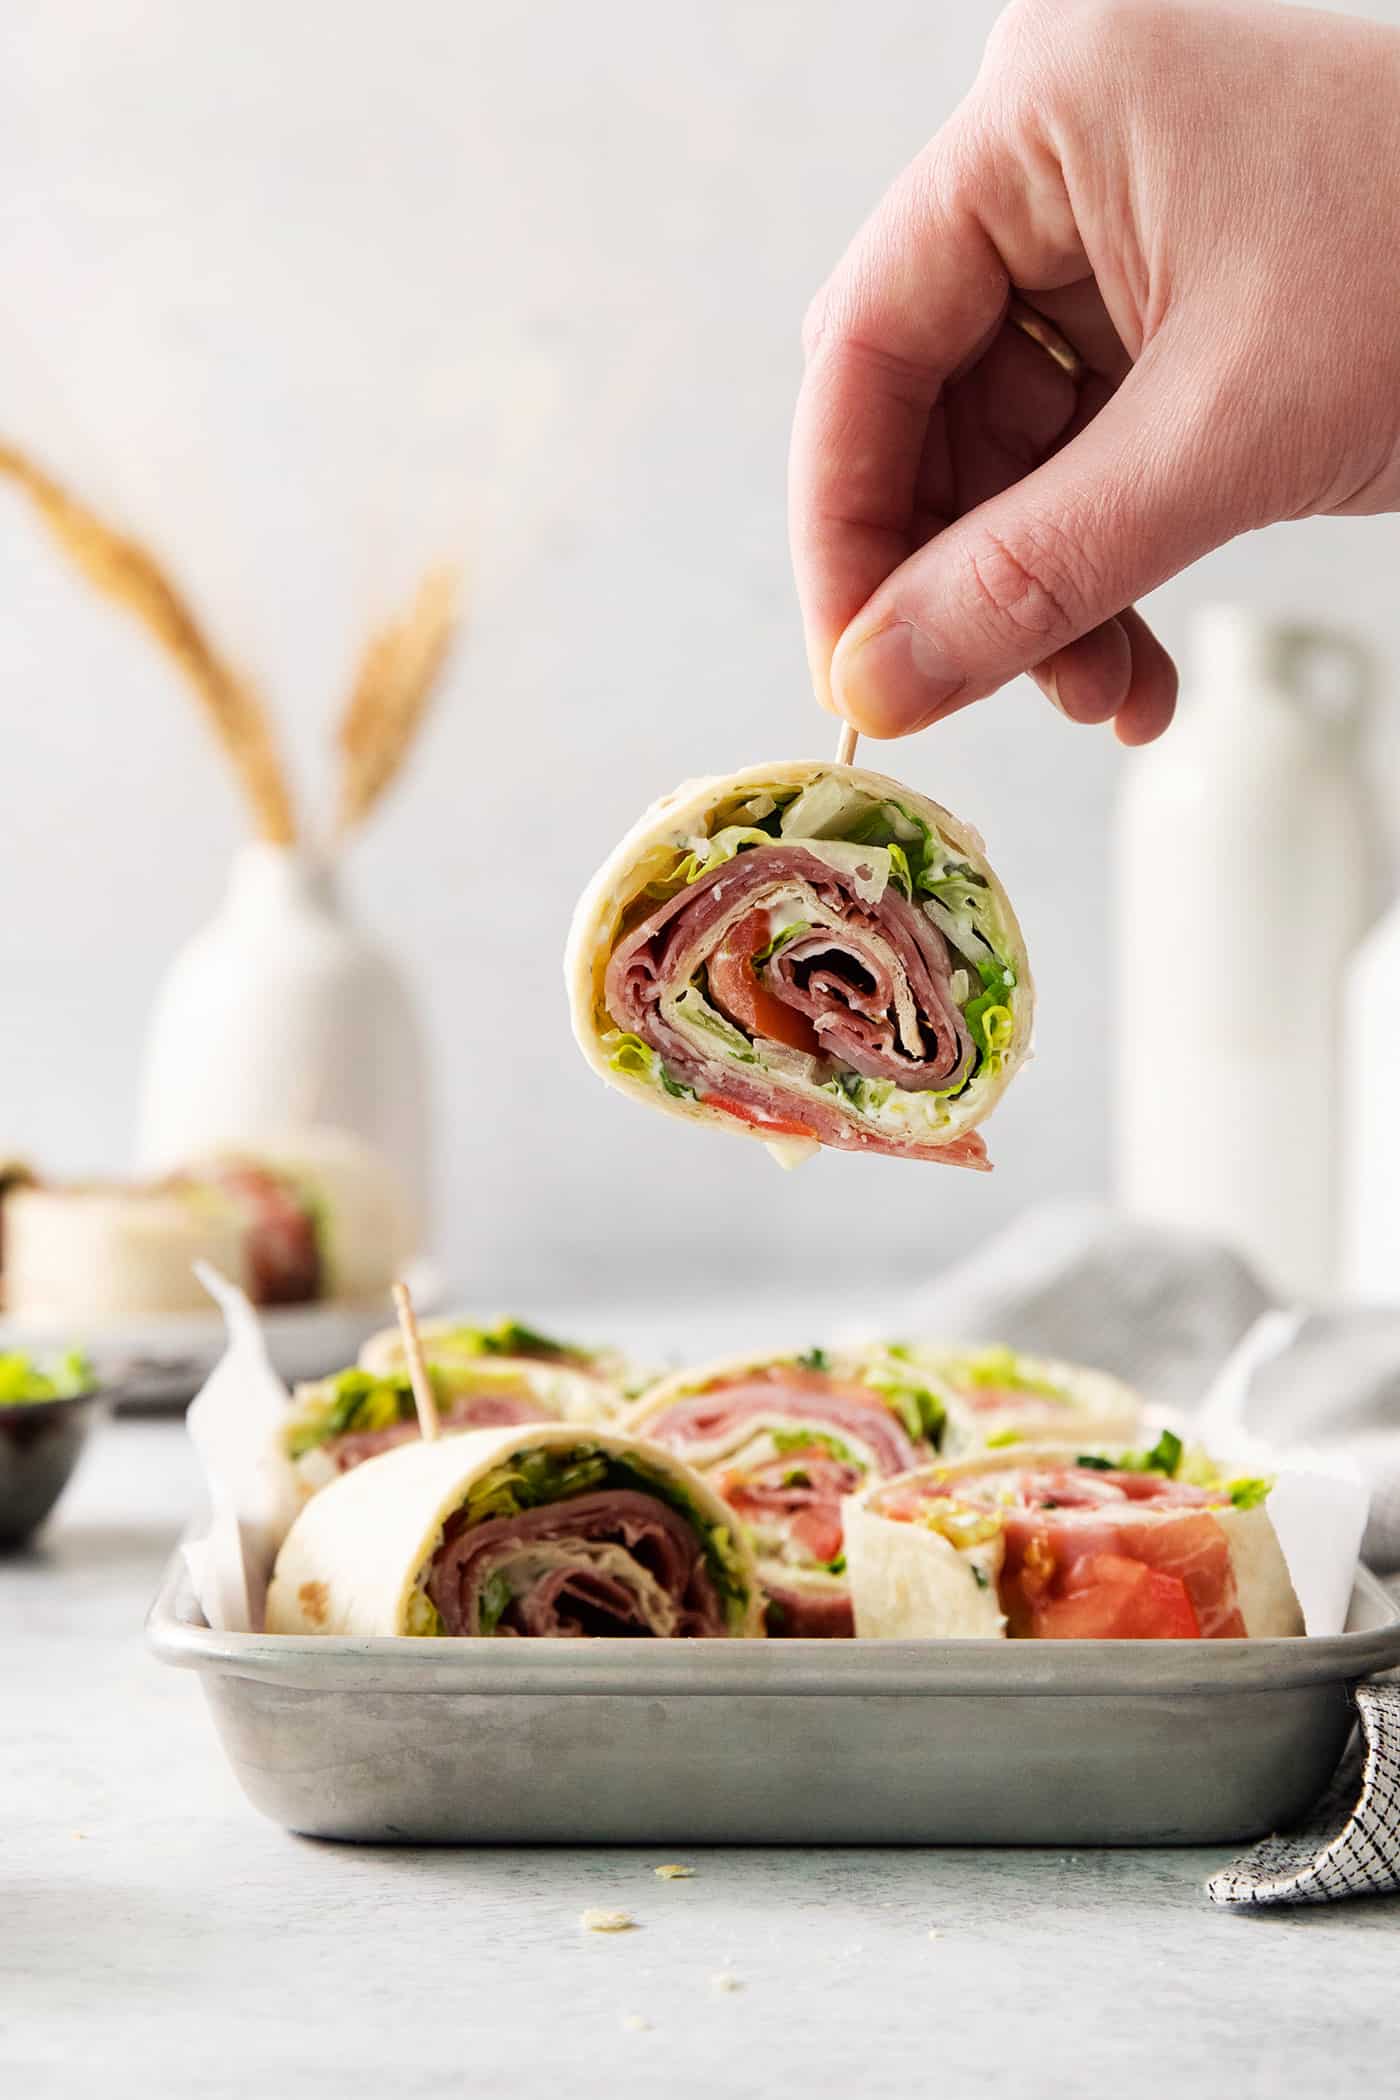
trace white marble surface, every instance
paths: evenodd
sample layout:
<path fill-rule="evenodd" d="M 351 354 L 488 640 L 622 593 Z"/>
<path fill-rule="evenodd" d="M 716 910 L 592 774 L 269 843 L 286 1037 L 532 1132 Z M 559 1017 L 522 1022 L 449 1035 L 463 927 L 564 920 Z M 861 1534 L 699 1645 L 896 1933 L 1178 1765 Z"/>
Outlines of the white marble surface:
<path fill-rule="evenodd" d="M 1224 1852 L 690 1851 L 694 1879 L 664 1883 L 651 1871 L 665 1851 L 366 1851 L 293 1839 L 253 1813 L 224 1767 L 194 1677 L 161 1668 L 143 1652 L 140 1619 L 196 1485 L 188 1449 L 175 1424 L 125 1422 L 104 1429 L 41 1546 L 0 1566 L 0 1637 L 6 1824 L 0 1844 L 0 2089 L 17 2100 L 143 2096 L 414 2094 L 757 2096 L 1028 2094 L 1038 2100 L 1090 2093 L 1309 2096 L 1397 2079 L 1400 1901 L 1247 1918 L 1212 1911 L 1201 1886 Z M 638 1929 L 606 1939 L 579 1929 L 587 1906 L 627 1908 Z"/>

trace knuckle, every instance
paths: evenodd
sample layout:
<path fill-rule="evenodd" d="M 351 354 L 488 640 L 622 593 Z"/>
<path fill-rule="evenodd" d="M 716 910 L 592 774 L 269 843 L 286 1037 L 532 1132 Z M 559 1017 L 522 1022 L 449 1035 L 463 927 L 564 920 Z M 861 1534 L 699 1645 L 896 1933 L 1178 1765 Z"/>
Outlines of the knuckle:
<path fill-rule="evenodd" d="M 1059 545 L 1053 532 L 1029 531 L 1013 539 L 984 527 L 967 554 L 969 582 L 976 599 L 996 631 L 1034 644 L 1040 654 L 1048 654 L 1082 632 L 1083 586 L 1073 578 L 1068 550 Z"/>

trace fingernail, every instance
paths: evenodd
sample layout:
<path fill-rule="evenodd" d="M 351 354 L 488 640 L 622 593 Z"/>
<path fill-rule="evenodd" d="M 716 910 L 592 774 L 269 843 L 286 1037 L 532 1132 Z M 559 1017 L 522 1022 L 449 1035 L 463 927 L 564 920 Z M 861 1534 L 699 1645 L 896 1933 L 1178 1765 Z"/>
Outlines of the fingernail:
<path fill-rule="evenodd" d="M 840 710 L 860 732 L 876 737 L 905 734 L 928 725 L 964 690 L 966 678 L 954 674 L 936 641 L 907 620 L 895 620 L 865 636 L 842 639 L 832 661 L 831 684 Z"/>
<path fill-rule="evenodd" d="M 1045 695 L 1063 716 L 1066 712 L 1060 694 L 1057 673 L 1051 661 L 1047 661 L 1039 667 L 1039 673 L 1044 682 Z"/>

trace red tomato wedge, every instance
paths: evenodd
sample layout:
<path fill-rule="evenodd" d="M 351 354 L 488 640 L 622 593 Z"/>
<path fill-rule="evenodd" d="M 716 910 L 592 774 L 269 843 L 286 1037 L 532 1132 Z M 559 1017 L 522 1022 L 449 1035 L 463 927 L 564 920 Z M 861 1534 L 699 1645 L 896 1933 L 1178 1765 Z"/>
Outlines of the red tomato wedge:
<path fill-rule="evenodd" d="M 836 1558 L 842 1550 L 843 1534 L 839 1506 L 814 1507 L 800 1512 L 792 1519 L 790 1527 L 791 1535 L 795 1542 L 817 1562 L 826 1563 Z"/>
<path fill-rule="evenodd" d="M 805 1124 L 771 1116 L 720 1094 L 709 1093 L 704 1096 L 706 1105 L 714 1107 L 760 1130 L 776 1136 L 790 1136 L 802 1138 L 816 1138 L 817 1133 Z"/>
<path fill-rule="evenodd" d="M 810 1055 L 820 1055 L 820 1041 L 812 1024 L 769 990 L 755 967 L 754 957 L 769 945 L 771 937 L 768 911 L 758 908 L 736 921 L 707 960 L 707 974 L 711 998 L 726 1016 L 743 1029 Z"/>
<path fill-rule="evenodd" d="M 1040 1599 L 1030 1605 L 1030 1634 L 1046 1639 L 1196 1639 L 1202 1631 L 1184 1581 L 1119 1554 L 1100 1553 L 1078 1564 L 1074 1571 L 1075 1588 L 1061 1597 Z"/>

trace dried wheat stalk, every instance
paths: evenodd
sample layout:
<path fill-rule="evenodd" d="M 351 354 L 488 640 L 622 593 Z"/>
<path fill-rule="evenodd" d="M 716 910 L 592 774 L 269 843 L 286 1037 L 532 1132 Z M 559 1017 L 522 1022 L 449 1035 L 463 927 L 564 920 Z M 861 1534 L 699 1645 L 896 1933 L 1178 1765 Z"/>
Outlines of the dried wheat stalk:
<path fill-rule="evenodd" d="M 401 770 L 432 697 L 458 625 L 461 576 L 455 568 L 440 565 L 425 576 L 407 613 L 370 636 L 336 735 L 342 761 L 337 827 L 342 836 L 361 824 Z"/>
<path fill-rule="evenodd" d="M 61 547 L 95 587 L 134 616 L 164 648 L 198 696 L 213 729 L 235 771 L 260 837 L 278 844 L 292 844 L 296 831 L 292 801 L 267 712 L 258 694 L 217 655 L 185 600 L 153 558 L 135 541 L 102 522 L 14 447 L 0 443 L 0 473 L 24 489 Z"/>

